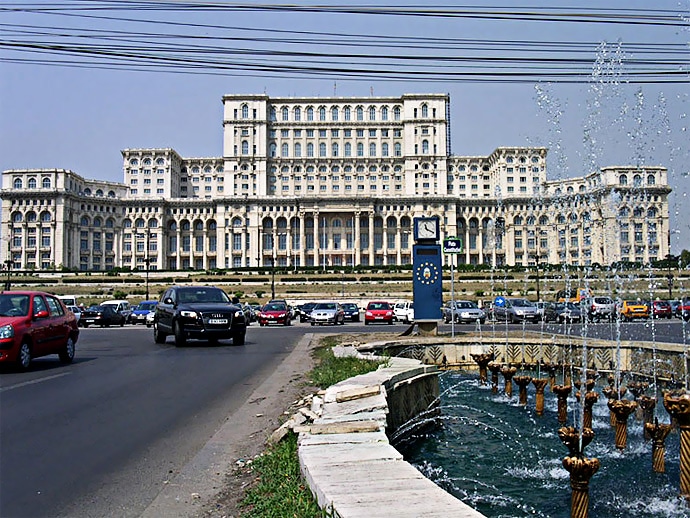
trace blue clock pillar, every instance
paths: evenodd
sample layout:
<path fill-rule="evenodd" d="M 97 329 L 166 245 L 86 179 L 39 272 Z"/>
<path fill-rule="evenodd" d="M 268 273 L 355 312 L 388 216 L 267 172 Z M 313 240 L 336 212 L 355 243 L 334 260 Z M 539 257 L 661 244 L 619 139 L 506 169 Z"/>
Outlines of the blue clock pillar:
<path fill-rule="evenodd" d="M 422 335 L 438 335 L 438 324 L 442 317 L 441 308 L 443 303 L 442 282 L 441 246 L 436 244 L 414 244 L 413 249 L 413 291 L 415 320 Z"/>

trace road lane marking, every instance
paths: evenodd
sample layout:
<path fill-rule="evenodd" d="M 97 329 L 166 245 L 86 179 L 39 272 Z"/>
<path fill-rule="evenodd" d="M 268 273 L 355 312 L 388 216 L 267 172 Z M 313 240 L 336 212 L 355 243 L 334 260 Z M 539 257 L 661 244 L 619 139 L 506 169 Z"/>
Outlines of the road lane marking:
<path fill-rule="evenodd" d="M 70 375 L 70 372 L 66 372 L 64 373 L 58 374 L 34 380 L 19 383 L 5 387 L 0 387 L 0 393 L 30 385 L 35 384 L 65 376 Z"/>

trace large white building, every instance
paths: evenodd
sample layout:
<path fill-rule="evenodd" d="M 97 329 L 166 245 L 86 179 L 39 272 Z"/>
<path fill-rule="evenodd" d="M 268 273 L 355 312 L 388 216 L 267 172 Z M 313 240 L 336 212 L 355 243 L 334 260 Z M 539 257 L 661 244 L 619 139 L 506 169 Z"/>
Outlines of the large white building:
<path fill-rule="evenodd" d="M 454 156 L 450 150 L 449 96 L 442 94 L 407 94 L 400 97 L 326 98 L 272 98 L 267 95 L 224 95 L 223 152 L 221 157 L 183 158 L 172 149 L 123 149 L 124 184 L 86 179 L 69 170 L 6 170 L 2 179 L 2 232 L 7 245 L 0 247 L 0 257 L 14 269 L 76 268 L 82 270 L 105 270 L 117 267 L 144 269 L 148 257 L 151 269 L 211 269 L 278 265 L 293 266 L 387 265 L 411 263 L 413 217 L 439 215 L 444 236 L 464 237 L 465 251 L 457 257 L 458 263 L 505 265 L 561 264 L 584 265 L 622 261 L 650 262 L 669 254 L 668 185 L 665 167 L 611 166 L 570 179 L 547 179 L 546 147 L 500 147 L 488 156 Z"/>

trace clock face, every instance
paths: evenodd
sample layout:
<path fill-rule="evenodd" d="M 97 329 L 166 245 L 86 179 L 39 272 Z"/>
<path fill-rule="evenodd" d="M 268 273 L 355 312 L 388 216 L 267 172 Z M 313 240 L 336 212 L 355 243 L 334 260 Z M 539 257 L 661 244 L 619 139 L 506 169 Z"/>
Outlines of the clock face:
<path fill-rule="evenodd" d="M 437 239 L 437 221 L 434 219 L 418 219 L 417 238 L 420 239 Z"/>

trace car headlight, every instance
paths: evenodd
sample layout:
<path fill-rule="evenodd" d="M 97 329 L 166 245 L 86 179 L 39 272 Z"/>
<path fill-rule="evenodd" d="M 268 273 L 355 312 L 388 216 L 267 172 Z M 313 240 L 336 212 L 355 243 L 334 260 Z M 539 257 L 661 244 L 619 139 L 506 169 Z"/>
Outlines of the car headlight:
<path fill-rule="evenodd" d="M 370 311 L 366 311 L 365 314 L 367 316 L 372 316 L 372 313 Z"/>
<path fill-rule="evenodd" d="M 197 312 L 193 311 L 182 310 L 179 314 L 183 317 L 190 318 L 198 318 Z"/>
<path fill-rule="evenodd" d="M 12 325 L 11 324 L 7 324 L 7 325 L 0 327 L 0 339 L 5 339 L 14 337 L 14 329 Z"/>

